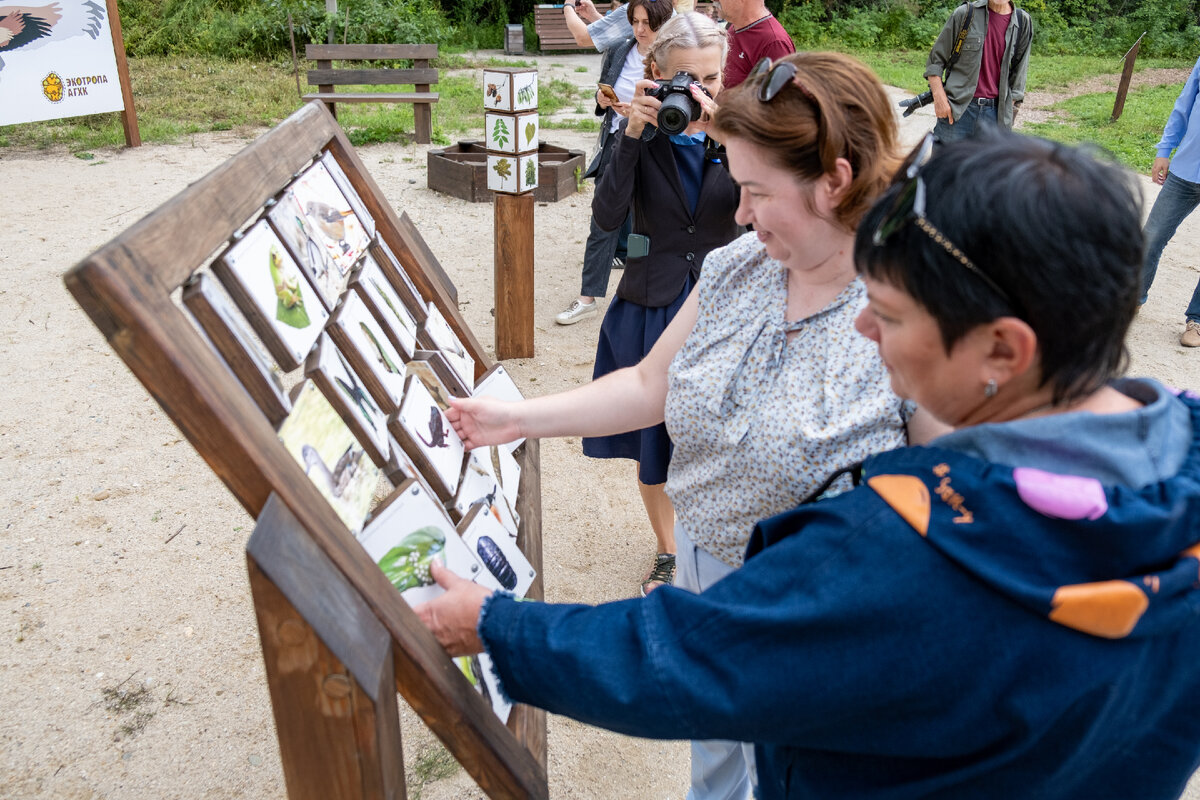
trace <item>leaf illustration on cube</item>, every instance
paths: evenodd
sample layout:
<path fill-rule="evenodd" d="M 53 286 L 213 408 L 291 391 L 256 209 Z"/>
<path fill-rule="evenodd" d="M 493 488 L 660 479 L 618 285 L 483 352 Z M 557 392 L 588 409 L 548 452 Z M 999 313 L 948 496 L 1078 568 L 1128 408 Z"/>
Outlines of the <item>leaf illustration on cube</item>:
<path fill-rule="evenodd" d="M 491 137 L 493 142 L 497 143 L 501 149 L 506 148 L 509 137 L 509 132 L 503 117 L 499 117 L 494 124 Z"/>

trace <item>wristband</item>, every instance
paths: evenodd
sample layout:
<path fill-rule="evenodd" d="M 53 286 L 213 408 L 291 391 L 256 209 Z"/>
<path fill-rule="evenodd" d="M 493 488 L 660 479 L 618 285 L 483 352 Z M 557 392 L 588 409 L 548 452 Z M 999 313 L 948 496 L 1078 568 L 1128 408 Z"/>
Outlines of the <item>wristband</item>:
<path fill-rule="evenodd" d="M 564 0 L 564 9 L 569 8 L 577 10 L 577 2 L 567 2 Z"/>

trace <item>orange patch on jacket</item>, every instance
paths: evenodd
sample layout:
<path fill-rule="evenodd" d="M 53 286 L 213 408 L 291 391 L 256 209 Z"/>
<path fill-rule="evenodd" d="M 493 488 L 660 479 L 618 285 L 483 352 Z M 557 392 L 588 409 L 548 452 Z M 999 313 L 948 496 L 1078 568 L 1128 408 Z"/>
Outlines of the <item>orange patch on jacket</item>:
<path fill-rule="evenodd" d="M 923 481 L 916 477 L 907 475 L 880 475 L 868 479 L 867 484 L 912 527 L 923 536 L 927 534 L 931 513 L 931 504 L 929 491 Z"/>
<path fill-rule="evenodd" d="M 1060 587 L 1055 593 L 1049 618 L 1057 623 L 1088 634 L 1113 639 L 1123 638 L 1132 631 L 1148 607 L 1149 600 L 1146 594 L 1132 583 L 1121 579 L 1101 582 L 1072 585 Z"/>

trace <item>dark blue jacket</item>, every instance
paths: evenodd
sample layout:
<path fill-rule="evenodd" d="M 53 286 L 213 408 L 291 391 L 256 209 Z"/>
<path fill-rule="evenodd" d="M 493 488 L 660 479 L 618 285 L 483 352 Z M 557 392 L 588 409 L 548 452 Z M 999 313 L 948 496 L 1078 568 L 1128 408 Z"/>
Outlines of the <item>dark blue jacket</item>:
<path fill-rule="evenodd" d="M 515 700 L 628 734 L 656 738 L 727 739 L 756 742 L 761 796 L 772 798 L 1176 798 L 1200 762 L 1200 402 L 1187 397 L 1194 428 L 1189 456 L 1175 477 L 1135 490 L 1083 478 L 1000 466 L 944 449 L 911 447 L 867 460 L 859 489 L 767 519 L 753 533 L 745 566 L 699 596 L 667 587 L 647 597 L 595 607 L 522 603 L 497 595 L 486 606 L 479 628 L 508 694 Z"/>

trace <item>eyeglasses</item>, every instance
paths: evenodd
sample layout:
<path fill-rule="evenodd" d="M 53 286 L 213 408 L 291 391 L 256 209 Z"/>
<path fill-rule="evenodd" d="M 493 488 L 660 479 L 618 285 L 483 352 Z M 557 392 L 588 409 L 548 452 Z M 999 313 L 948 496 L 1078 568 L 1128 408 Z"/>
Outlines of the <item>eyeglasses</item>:
<path fill-rule="evenodd" d="M 1016 304 L 1006 292 L 925 217 L 926 199 L 926 184 L 919 173 L 933 155 L 934 137 L 930 132 L 907 158 L 897 173 L 897 181 L 902 178 L 907 181 L 887 212 L 881 219 L 872 237 L 873 244 L 879 246 L 910 222 L 931 238 L 961 264 L 984 282 L 1010 306 L 1016 308 Z"/>
<path fill-rule="evenodd" d="M 819 111 L 819 107 L 815 95 L 796 78 L 797 68 L 794 63 L 783 61 L 773 64 L 771 57 L 763 57 L 755 65 L 747 77 L 747 81 L 765 77 L 758 86 L 757 97 L 760 102 L 769 103 L 790 83 L 794 83 L 804 96 L 811 101 L 814 107 Z"/>

